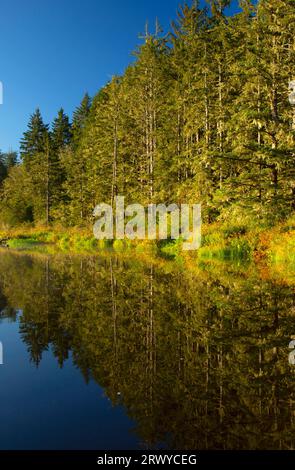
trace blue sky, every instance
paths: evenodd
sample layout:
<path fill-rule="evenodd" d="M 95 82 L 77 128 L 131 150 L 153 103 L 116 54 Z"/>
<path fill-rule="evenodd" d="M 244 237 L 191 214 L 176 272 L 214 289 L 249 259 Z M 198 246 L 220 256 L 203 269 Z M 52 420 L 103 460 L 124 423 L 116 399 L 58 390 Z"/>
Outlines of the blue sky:
<path fill-rule="evenodd" d="M 115 74 L 121 74 L 132 59 L 132 52 L 139 42 L 138 36 L 143 31 L 147 19 L 152 28 L 157 16 L 163 28 L 167 30 L 172 19 L 176 18 L 176 11 L 182 0 L 6 0 L 1 0 L 0 19 L 0 42 L 1 46 L 0 77 L 4 87 L 4 103 L 0 107 L 0 149 L 6 152 L 9 148 L 18 149 L 19 140 L 26 128 L 29 116 L 39 106 L 45 121 L 50 122 L 55 116 L 59 108 L 63 107 L 70 116 L 86 91 L 92 95 Z M 232 10 L 236 10 L 237 0 Z"/>

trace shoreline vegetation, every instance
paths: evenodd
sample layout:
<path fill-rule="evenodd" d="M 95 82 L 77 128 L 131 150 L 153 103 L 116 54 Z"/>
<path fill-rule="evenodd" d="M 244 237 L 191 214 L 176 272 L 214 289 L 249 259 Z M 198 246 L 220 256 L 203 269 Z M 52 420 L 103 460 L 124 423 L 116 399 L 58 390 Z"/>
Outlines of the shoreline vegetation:
<path fill-rule="evenodd" d="M 121 76 L 115 76 L 92 97 L 86 94 L 70 119 L 61 108 L 51 124 L 44 123 L 40 109 L 32 114 L 20 144 L 20 157 L 14 151 L 7 154 L 0 153 L 0 232 L 2 239 L 9 238 L 9 248 L 33 247 L 40 243 L 49 244 L 65 251 L 97 251 L 105 249 L 158 253 L 167 257 L 231 260 L 252 260 L 257 263 L 282 264 L 287 271 L 294 267 L 295 188 L 294 169 L 295 142 L 294 113 L 289 85 L 294 73 L 295 53 L 294 40 L 295 36 L 293 0 L 261 0 L 254 6 L 250 0 L 242 2 L 241 12 L 229 17 L 225 11 L 229 1 L 209 2 L 205 9 L 195 0 L 179 8 L 178 15 L 167 35 L 157 24 L 155 33 L 147 30 L 136 52 L 135 59 Z M 145 207 L 149 204 L 202 204 L 202 247 L 196 252 L 182 253 L 181 242 L 97 241 L 92 234 L 93 211 L 97 204 L 105 203 L 113 207 L 117 195 L 124 195 L 126 204 L 137 203 Z"/>
<path fill-rule="evenodd" d="M 224 240 L 218 245 L 216 241 L 216 232 L 214 236 L 214 242 L 210 244 L 205 244 L 197 251 L 183 252 L 177 244 L 160 244 L 153 241 L 113 242 L 100 242 L 84 231 L 77 228 L 69 232 L 64 232 L 39 228 L 11 233 L 12 238 L 8 241 L 8 247 L 0 248 L 1 255 L 26 256 L 40 259 L 71 258 L 79 257 L 79 259 L 97 257 L 107 260 L 114 257 L 127 262 L 131 260 L 141 265 L 153 266 L 166 270 L 177 268 L 196 278 L 206 272 L 208 276 L 220 275 L 237 279 L 246 278 L 254 273 L 258 280 L 270 281 L 278 285 L 295 286 L 294 232 L 287 230 L 285 226 L 280 229 L 248 233 L 248 234 Z M 256 244 L 251 247 L 249 241 L 253 241 L 256 237 Z M 237 250 L 237 244 L 245 248 Z M 277 244 L 280 239 L 282 244 Z"/>
<path fill-rule="evenodd" d="M 69 228 L 58 226 L 25 226 L 0 230 L 0 240 L 4 240 L 8 248 L 35 251 L 45 246 L 59 252 L 70 253 L 85 253 L 98 254 L 105 250 L 110 250 L 114 252 L 126 252 L 132 255 L 136 253 L 155 256 L 161 256 L 172 259 L 187 259 L 196 262 L 213 260 L 218 261 L 249 262 L 270 267 L 278 265 L 290 275 L 291 279 L 295 274 L 295 216 L 273 227 L 263 227 L 259 226 L 251 228 L 242 225 L 230 226 L 218 223 L 202 226 L 202 243 L 200 249 L 188 252 L 183 251 L 181 240 L 154 241 L 144 240 L 98 240 L 94 238 L 92 231 L 88 228 L 77 227 Z"/>

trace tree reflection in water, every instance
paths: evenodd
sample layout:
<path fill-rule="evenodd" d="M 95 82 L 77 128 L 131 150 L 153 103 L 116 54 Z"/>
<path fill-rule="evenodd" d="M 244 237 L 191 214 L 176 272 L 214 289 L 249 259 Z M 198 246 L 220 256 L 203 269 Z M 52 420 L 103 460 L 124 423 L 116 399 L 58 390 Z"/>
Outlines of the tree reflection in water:
<path fill-rule="evenodd" d="M 294 449 L 294 369 L 288 362 L 290 336 L 295 335 L 294 316 L 294 299 L 291 287 L 286 283 L 260 277 L 253 266 L 205 265 L 186 270 L 176 263 L 160 260 L 125 259 L 114 255 L 104 256 L 29 255 L 5 252 L 0 255 L 0 296 L 1 316 L 16 319 L 16 310 L 22 309 L 19 318 L 21 339 L 26 343 L 32 361 L 38 365 L 42 359 L 42 354 L 50 345 L 61 368 L 71 352 L 75 363 L 87 381 L 92 379 L 102 386 L 114 404 L 122 402 L 127 412 L 137 423 L 136 432 L 149 447 L 163 442 L 169 448 L 206 449 Z"/>

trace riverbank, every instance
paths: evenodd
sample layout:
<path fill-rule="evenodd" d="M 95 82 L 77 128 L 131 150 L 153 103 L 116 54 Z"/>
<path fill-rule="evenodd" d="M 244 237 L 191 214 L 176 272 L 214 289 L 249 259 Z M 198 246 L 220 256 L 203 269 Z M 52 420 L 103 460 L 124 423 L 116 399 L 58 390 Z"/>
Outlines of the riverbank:
<path fill-rule="evenodd" d="M 203 225 L 202 232 L 202 245 L 199 250 L 188 252 L 182 251 L 182 241 L 166 241 L 156 242 L 147 240 L 143 241 L 117 240 L 112 241 L 95 239 L 90 229 L 77 227 L 69 228 L 58 226 L 40 226 L 36 227 L 26 226 L 10 229 L 0 229 L 0 239 L 4 239 L 9 248 L 32 248 L 42 244 L 53 245 L 64 251 L 87 251 L 94 252 L 107 249 L 118 251 L 132 251 L 159 254 L 168 257 L 183 257 L 203 259 L 237 260 L 241 259 L 263 263 L 286 265 L 286 269 L 295 269 L 295 216 L 286 221 L 273 227 L 256 227 L 248 228 L 242 225 L 229 225 L 217 223 L 210 225 Z"/>

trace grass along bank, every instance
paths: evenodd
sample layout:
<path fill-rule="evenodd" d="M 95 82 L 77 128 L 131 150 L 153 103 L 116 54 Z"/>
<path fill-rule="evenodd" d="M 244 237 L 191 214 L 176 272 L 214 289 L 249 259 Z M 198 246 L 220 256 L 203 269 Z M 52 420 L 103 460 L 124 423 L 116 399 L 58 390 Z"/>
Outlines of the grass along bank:
<path fill-rule="evenodd" d="M 227 260 L 244 259 L 258 262 L 262 260 L 271 264 L 285 264 L 288 269 L 295 269 L 295 216 L 274 227 L 255 227 L 249 228 L 242 224 L 230 225 L 223 223 L 218 223 L 202 226 L 202 246 L 198 251 L 186 252 L 182 251 L 182 240 L 156 242 L 147 240 L 143 241 L 117 240 L 112 241 L 95 239 L 90 229 L 77 227 L 67 228 L 58 225 L 49 227 L 43 226 L 34 227 L 28 226 L 0 230 L 0 239 L 8 239 L 7 245 L 11 248 L 28 248 L 44 244 L 54 245 L 63 251 L 98 251 L 104 249 L 112 249 L 116 251 L 124 251 L 128 250 L 145 251 L 162 254 L 168 257 L 197 257 L 202 260 L 214 259 Z"/>

